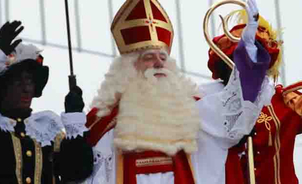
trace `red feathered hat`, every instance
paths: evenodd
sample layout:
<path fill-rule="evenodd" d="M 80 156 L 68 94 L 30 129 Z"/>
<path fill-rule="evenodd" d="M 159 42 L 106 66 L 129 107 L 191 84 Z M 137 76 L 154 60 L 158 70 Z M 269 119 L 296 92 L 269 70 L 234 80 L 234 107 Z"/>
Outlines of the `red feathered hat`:
<path fill-rule="evenodd" d="M 268 31 L 264 27 L 258 26 L 258 29 L 256 35 L 256 40 L 260 42 L 265 49 L 267 50 L 271 57 L 271 62 L 269 67 L 270 69 L 274 68 L 279 56 L 280 50 L 280 43 L 275 40 L 271 39 Z M 223 33 L 223 35 L 215 37 L 213 41 L 228 57 L 231 57 L 238 44 L 239 43 L 231 42 Z M 216 55 L 216 53 L 210 49 L 208 52 L 209 57 L 208 64 L 208 68 L 211 70 L 213 79 L 217 79 L 219 78 L 219 74 L 216 67 L 217 66 L 217 62 L 223 62 L 220 57 Z M 239 24 L 232 28 L 230 32 L 235 36 L 237 37 L 241 37 L 242 32 L 244 28 L 247 25 L 243 24 Z M 271 72 L 271 75 L 277 75 L 275 70 L 274 72 Z"/>

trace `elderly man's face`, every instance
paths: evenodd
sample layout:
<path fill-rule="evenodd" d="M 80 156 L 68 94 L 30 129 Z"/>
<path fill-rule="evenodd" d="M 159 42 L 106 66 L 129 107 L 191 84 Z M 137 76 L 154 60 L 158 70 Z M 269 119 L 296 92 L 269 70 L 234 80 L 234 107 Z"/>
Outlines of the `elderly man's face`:
<path fill-rule="evenodd" d="M 147 50 L 141 53 L 137 61 L 136 63 L 135 61 L 135 66 L 137 70 L 137 71 L 141 71 L 143 73 L 148 69 L 152 68 L 156 69 L 160 69 L 168 67 L 167 66 L 168 53 L 164 50 L 154 49 L 149 49 L 151 50 Z M 153 75 L 158 78 L 162 77 L 166 77 L 167 76 L 163 73 L 158 72 Z"/>

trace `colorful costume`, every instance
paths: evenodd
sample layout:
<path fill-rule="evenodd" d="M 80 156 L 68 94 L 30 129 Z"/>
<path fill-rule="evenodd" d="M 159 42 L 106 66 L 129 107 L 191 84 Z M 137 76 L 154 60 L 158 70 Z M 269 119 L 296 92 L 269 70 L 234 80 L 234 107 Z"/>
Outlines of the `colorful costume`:
<path fill-rule="evenodd" d="M 272 99 L 271 105 L 264 107 L 257 121 L 252 135 L 253 141 L 254 161 L 256 182 L 262 184 L 260 183 L 276 184 L 274 183 L 291 184 L 297 184 L 298 180 L 295 171 L 293 160 L 293 155 L 296 136 L 302 132 L 301 119 L 301 95 L 295 88 L 302 86 L 301 82 L 285 87 L 284 89 L 282 85 L 276 85 L 276 93 Z M 248 183 L 247 178 L 248 178 L 247 167 L 248 162 L 247 160 L 246 153 L 242 154 L 245 150 L 244 143 L 239 147 L 234 147 L 230 149 L 226 166 L 227 178 L 228 183 L 236 184 L 237 183 Z"/>
<path fill-rule="evenodd" d="M 190 184 L 194 183 L 199 184 L 203 183 L 220 184 L 225 182 L 225 174 L 224 165 L 226 161 L 227 149 L 238 143 L 240 139 L 251 131 L 263 105 L 269 102 L 272 94 L 272 86 L 265 74 L 269 64 L 269 55 L 263 48 L 259 47 L 257 58 L 263 61 L 254 63 L 249 59 L 243 60 L 246 62 L 237 63 L 247 57 L 248 53 L 245 49 L 245 43 L 241 41 L 236 51 L 235 61 L 236 65 L 229 83 L 226 87 L 217 82 L 199 87 L 200 98 L 194 98 L 191 93 L 186 92 L 186 87 L 176 89 L 175 94 L 184 94 L 168 104 L 164 101 L 167 96 L 153 100 L 150 96 L 149 89 L 140 94 L 132 93 L 130 85 L 135 85 L 131 83 L 124 88 L 118 88 L 121 94 L 106 93 L 104 84 L 93 102 L 92 109 L 88 115 L 86 127 L 90 129 L 89 142 L 94 148 L 95 165 L 93 175 L 84 183 L 95 184 L 154 184 Z M 112 31 L 121 54 L 121 60 L 113 63 L 106 77 L 113 78 L 112 72 L 122 66 L 126 66 L 124 59 L 142 50 L 158 48 L 165 49 L 169 52 L 172 46 L 173 32 L 172 26 L 168 16 L 156 0 L 127 0 L 117 14 L 112 25 Z M 119 83 L 128 82 L 127 78 L 110 83 L 112 88 Z M 189 109 L 192 116 L 180 116 Z M 108 95 L 111 105 L 101 99 Z M 115 102 L 115 97 L 120 95 L 120 99 Z M 123 70 L 132 70 L 128 67 Z M 108 86 L 108 91 L 113 90 Z M 197 112 L 198 118 L 194 119 Z M 128 125 L 125 120 L 129 119 Z M 126 116 L 128 110 L 130 115 Z M 250 66 L 254 66 L 252 71 Z M 254 80 L 250 80 L 252 75 Z"/>
<path fill-rule="evenodd" d="M 45 184 L 61 183 L 61 179 L 65 182 L 70 181 L 79 181 L 88 177 L 92 170 L 92 149 L 85 141 L 84 134 L 87 130 L 85 126 L 86 121 L 86 117 L 84 113 L 62 113 L 61 117 L 51 111 L 47 111 L 32 113 L 32 109 L 28 108 L 24 109 L 11 109 L 3 108 L 2 102 L 4 96 L 1 96 L 0 123 L 0 139 L 1 143 L 0 162 L 0 184 L 20 184 L 24 183 Z M 38 49 L 32 45 L 25 45 L 21 44 L 16 47 L 16 51 L 8 57 L 0 50 L 0 75 L 1 95 L 5 94 L 6 86 L 10 85 L 8 81 L 20 80 L 14 78 L 19 72 L 27 71 L 32 74 L 35 85 L 35 97 L 41 97 L 43 89 L 47 82 L 48 76 L 48 67 L 43 65 L 43 60 Z"/>
<path fill-rule="evenodd" d="M 299 182 L 296 176 L 293 161 L 293 154 L 296 135 L 301 132 L 301 112 L 300 108 L 301 102 L 300 94 L 297 90 L 302 84 L 301 82 L 289 86 L 285 88 L 281 85 L 275 86 L 275 94 L 272 99 L 271 104 L 263 108 L 261 113 L 251 134 L 253 141 L 254 160 L 256 184 L 295 184 Z M 249 183 L 247 152 L 245 143 L 246 137 L 241 143 L 229 149 L 226 165 L 226 183 L 231 184 L 236 184 Z M 266 20 L 260 17 L 259 25 L 255 40 L 260 43 L 269 53 L 271 57 L 271 64 L 267 74 L 274 78 L 278 77 L 278 69 L 281 61 L 280 50 L 281 41 L 276 41 L 277 32 L 273 30 Z M 208 65 L 213 74 L 212 77 L 216 79 L 220 78 L 225 81 L 227 80 L 228 72 L 230 70 L 222 60 L 210 50 L 209 55 L 210 59 Z M 229 57 L 233 57 L 234 51 L 239 44 L 231 42 L 225 35 L 214 37 L 214 41 Z M 246 24 L 240 24 L 231 29 L 231 33 L 236 36 L 241 36 L 242 31 Z M 244 23 L 245 16 L 243 12 L 239 12 L 239 23 Z"/>

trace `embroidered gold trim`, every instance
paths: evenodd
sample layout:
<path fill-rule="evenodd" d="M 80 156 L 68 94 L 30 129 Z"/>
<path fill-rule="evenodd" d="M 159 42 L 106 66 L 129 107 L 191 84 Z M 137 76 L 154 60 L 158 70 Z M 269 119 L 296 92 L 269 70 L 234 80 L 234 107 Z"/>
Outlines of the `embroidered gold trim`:
<path fill-rule="evenodd" d="M 43 164 L 43 155 L 41 146 L 36 140 L 32 140 L 34 141 L 35 149 L 35 174 L 34 178 L 35 184 L 41 184 L 41 180 Z"/>
<path fill-rule="evenodd" d="M 121 151 L 118 151 L 116 148 L 115 152 L 116 160 L 116 184 L 123 184 L 124 182 L 124 175 L 123 170 L 124 172 L 124 166 L 123 161 L 124 163 L 124 158 Z"/>
<path fill-rule="evenodd" d="M 271 126 L 269 122 L 270 121 L 273 119 L 272 116 L 270 116 L 262 112 L 261 111 L 259 118 L 258 116 L 257 123 L 261 124 L 264 123 L 265 123 L 265 126 L 268 131 L 271 131 Z"/>
<path fill-rule="evenodd" d="M 16 175 L 18 183 L 18 184 L 22 184 L 23 183 L 22 180 L 22 166 L 23 168 L 22 162 L 23 164 L 22 157 L 22 151 L 20 139 L 15 136 L 14 133 L 10 133 L 11 135 L 12 140 L 14 149 L 15 156 L 16 162 Z"/>
<path fill-rule="evenodd" d="M 64 132 L 60 132 L 55 138 L 54 143 L 54 149 L 53 147 L 54 152 L 60 152 L 60 148 L 62 140 L 65 138 L 66 134 Z M 53 176 L 53 182 L 51 183 L 55 184 L 56 182 L 55 176 Z"/>
<path fill-rule="evenodd" d="M 54 152 L 60 152 L 60 146 L 62 141 L 65 137 L 65 133 L 64 132 L 60 132 L 55 138 L 54 143 Z"/>
<path fill-rule="evenodd" d="M 123 184 L 124 180 L 123 174 L 124 168 L 123 160 L 124 158 L 122 154 L 121 155 L 121 151 L 115 150 L 116 160 L 116 184 Z M 167 164 L 173 164 L 173 161 L 171 157 L 157 157 L 153 159 L 155 159 L 159 158 L 160 161 L 164 161 L 162 163 L 162 165 Z M 196 184 L 196 181 L 194 169 L 192 163 L 191 156 L 190 154 L 186 154 L 191 170 L 193 177 L 193 178 Z M 151 165 L 137 165 L 140 164 L 142 163 L 140 161 L 143 160 L 143 164 L 145 164 L 144 159 L 141 159 L 136 161 L 136 166 L 138 167 L 149 166 Z M 163 158 L 163 160 L 160 159 Z M 139 164 L 138 162 L 139 161 Z M 165 162 L 167 163 L 164 163 Z"/>
<path fill-rule="evenodd" d="M 273 119 L 272 116 L 266 114 L 262 112 L 261 111 L 259 118 L 258 116 L 257 123 L 261 124 L 264 123 L 265 123 L 265 126 L 266 128 L 269 132 L 269 136 L 268 145 L 271 146 L 272 146 L 272 139 L 271 130 L 271 126 L 269 122 Z"/>
<path fill-rule="evenodd" d="M 274 143 L 275 147 L 276 153 L 274 157 L 274 163 L 275 179 L 275 183 L 277 184 L 281 184 L 280 173 L 280 140 L 280 128 L 281 124 L 280 121 L 275 113 L 275 112 L 272 106 L 271 105 L 267 107 L 269 111 L 272 116 L 275 123 L 276 128 L 275 139 Z"/>
<path fill-rule="evenodd" d="M 136 166 L 139 167 L 152 166 L 156 166 L 163 165 L 172 164 L 173 162 L 171 157 L 151 157 L 153 158 L 137 159 L 136 162 Z"/>

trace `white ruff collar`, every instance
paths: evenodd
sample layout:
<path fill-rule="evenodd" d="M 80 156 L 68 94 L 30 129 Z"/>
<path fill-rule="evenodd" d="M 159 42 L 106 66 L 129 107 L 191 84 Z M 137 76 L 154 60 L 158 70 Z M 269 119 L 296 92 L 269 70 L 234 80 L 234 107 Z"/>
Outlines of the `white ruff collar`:
<path fill-rule="evenodd" d="M 65 131 L 63 124 L 62 124 L 60 116 L 50 111 L 44 111 L 42 112 L 34 113 L 29 117 L 24 120 L 25 126 L 26 135 L 36 140 L 40 143 L 42 147 L 46 146 L 51 145 L 51 141 L 55 140 L 56 135 L 63 131 L 64 133 Z M 14 128 L 16 125 L 16 121 L 12 119 L 5 117 L 0 114 L 0 130 L 7 132 L 14 132 Z"/>

